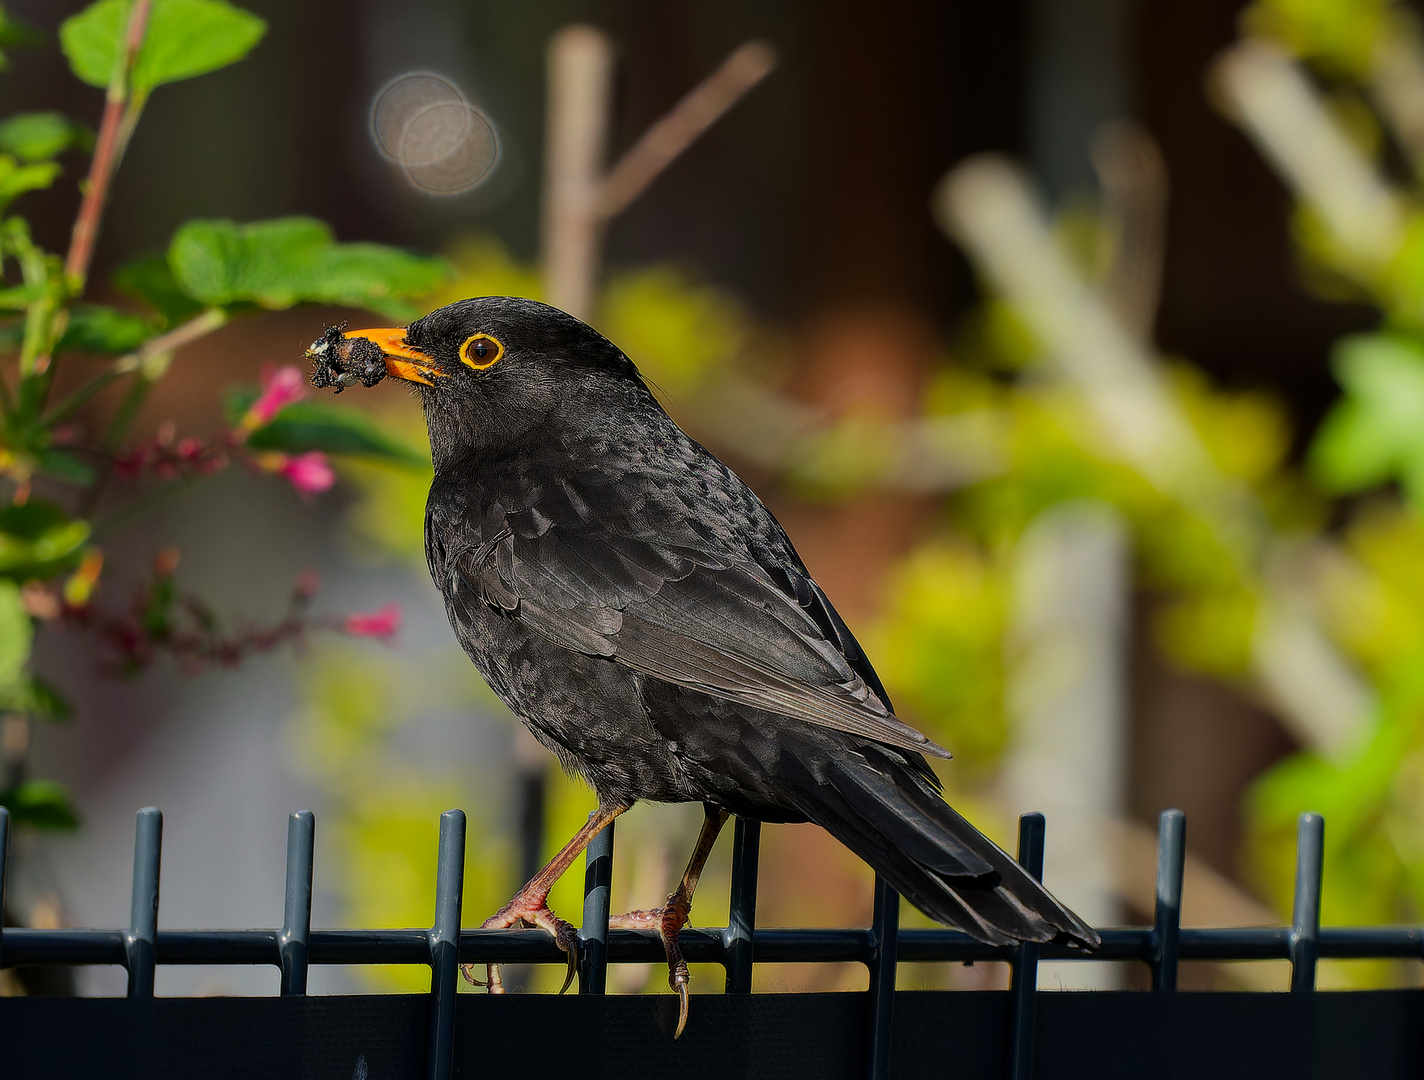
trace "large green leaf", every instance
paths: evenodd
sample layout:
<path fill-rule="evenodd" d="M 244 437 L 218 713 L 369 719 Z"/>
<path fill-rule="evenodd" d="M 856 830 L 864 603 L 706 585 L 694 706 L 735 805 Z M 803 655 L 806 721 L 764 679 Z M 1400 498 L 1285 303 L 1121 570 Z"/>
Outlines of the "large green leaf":
<path fill-rule="evenodd" d="M 247 300 L 268 308 L 285 308 L 304 301 L 362 307 L 398 318 L 411 318 L 418 312 L 404 300 L 431 292 L 448 278 L 451 270 L 445 261 L 374 244 L 335 244 L 330 228 L 316 219 L 295 217 L 241 225 L 228 220 L 199 220 L 181 227 L 169 248 L 169 264 L 180 289 L 207 304 L 224 305 Z"/>
<path fill-rule="evenodd" d="M 1345 492 L 1359 491 L 1398 477 L 1414 499 L 1424 504 L 1424 348 L 1415 340 L 1398 335 L 1374 334 L 1347 337 L 1336 348 L 1332 364 L 1346 395 L 1325 418 L 1310 449 L 1311 465 L 1316 476 L 1329 490 Z"/>
<path fill-rule="evenodd" d="M 0 804 L 5 806 L 16 824 L 29 824 L 44 828 L 71 829 L 79 825 L 79 817 L 73 806 L 67 789 L 55 781 L 35 779 L 27 781 L 0 793 Z"/>
<path fill-rule="evenodd" d="M 92 149 L 94 140 L 93 132 L 86 126 L 57 112 L 39 112 L 14 115 L 0 123 L 0 150 L 27 162 L 48 161 L 69 148 Z"/>
<path fill-rule="evenodd" d="M 142 93 L 160 85 L 209 73 L 241 60 L 261 40 L 267 25 L 258 16 L 218 0 L 154 0 L 144 41 L 131 74 L 131 86 Z M 60 28 L 61 45 L 75 74 L 84 82 L 100 87 L 108 85 L 119 59 L 132 0 L 101 0 L 63 23 Z"/>
<path fill-rule="evenodd" d="M 114 274 L 114 283 L 120 290 L 151 305 L 172 326 L 202 312 L 204 305 L 184 292 L 176 281 L 165 254 L 150 253 L 125 264 Z"/>
<path fill-rule="evenodd" d="M 317 450 L 334 454 L 370 458 L 414 468 L 429 468 L 428 456 L 385 432 L 365 412 L 326 401 L 300 401 L 287 406 L 269 423 L 256 429 L 248 438 L 247 445 L 253 449 L 300 453 Z"/>

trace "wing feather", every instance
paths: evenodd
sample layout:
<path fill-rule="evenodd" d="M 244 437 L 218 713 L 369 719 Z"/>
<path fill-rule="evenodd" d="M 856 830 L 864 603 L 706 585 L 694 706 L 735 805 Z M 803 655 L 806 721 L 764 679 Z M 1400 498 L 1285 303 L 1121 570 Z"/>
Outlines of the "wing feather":
<path fill-rule="evenodd" d="M 809 576 L 777 565 L 775 575 L 750 558 L 740 562 L 675 546 L 663 546 L 561 515 L 526 511 L 497 527 L 487 513 L 479 533 L 495 537 L 489 543 L 470 545 L 454 556 L 447 577 L 459 603 L 486 602 L 566 648 L 616 661 L 638 671 L 709 694 L 912 751 L 948 758 L 948 753 L 894 715 L 887 706 L 883 690 L 849 632 Z M 569 505 L 579 510 L 577 493 L 565 490 Z"/>

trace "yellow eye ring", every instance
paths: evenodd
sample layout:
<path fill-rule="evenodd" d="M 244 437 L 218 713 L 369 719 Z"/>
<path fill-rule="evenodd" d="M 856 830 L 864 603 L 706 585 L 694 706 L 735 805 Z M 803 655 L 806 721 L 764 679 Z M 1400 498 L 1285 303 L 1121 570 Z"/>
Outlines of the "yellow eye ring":
<path fill-rule="evenodd" d="M 459 356 L 463 363 L 475 370 L 485 370 L 491 367 L 501 359 L 504 349 L 503 344 L 489 334 L 477 333 L 466 339 L 459 349 Z"/>

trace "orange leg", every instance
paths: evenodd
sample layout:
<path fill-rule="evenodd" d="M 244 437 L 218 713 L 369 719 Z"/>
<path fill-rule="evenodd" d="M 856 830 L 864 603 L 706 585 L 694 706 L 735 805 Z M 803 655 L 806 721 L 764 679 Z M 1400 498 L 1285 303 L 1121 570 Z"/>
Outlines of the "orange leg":
<path fill-rule="evenodd" d="M 541 928 L 549 932 L 568 957 L 568 974 L 560 994 L 567 990 L 576 972 L 577 960 L 577 931 L 572 925 L 554 914 L 547 905 L 547 898 L 553 886 L 583 852 L 595 836 L 607 825 L 629 808 L 625 806 L 607 808 L 600 806 L 574 836 L 539 873 L 520 890 L 512 900 L 482 924 L 482 929 L 507 929 L 521 924 Z M 488 964 L 487 969 L 487 982 L 482 984 L 472 976 L 473 965 L 462 965 L 461 970 L 467 980 L 476 985 L 487 985 L 489 993 L 505 993 L 497 964 Z"/>
<path fill-rule="evenodd" d="M 680 1036 L 686 1024 L 689 1011 L 688 968 L 678 944 L 679 931 L 688 923 L 693 895 L 708 858 L 720 831 L 730 815 L 724 810 L 704 803 L 705 819 L 685 872 L 677 889 L 669 895 L 665 907 L 631 912 L 610 918 L 610 928 L 627 929 L 657 929 L 663 942 L 669 970 L 669 985 L 680 996 L 680 1013 L 675 1038 Z"/>

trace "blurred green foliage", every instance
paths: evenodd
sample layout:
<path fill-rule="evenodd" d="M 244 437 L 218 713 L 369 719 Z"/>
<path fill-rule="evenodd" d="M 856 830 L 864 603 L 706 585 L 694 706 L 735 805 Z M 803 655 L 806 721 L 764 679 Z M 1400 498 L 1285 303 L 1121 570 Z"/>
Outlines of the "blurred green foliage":
<path fill-rule="evenodd" d="M 1332 492 L 1351 493 L 1368 490 L 1397 478 L 1411 502 L 1424 506 L 1424 343 L 1400 334 L 1355 335 L 1340 342 L 1335 350 L 1333 368 L 1344 391 L 1343 400 L 1333 407 L 1311 445 L 1311 466 L 1316 477 Z"/>
<path fill-rule="evenodd" d="M 1353 76 L 1363 75 L 1372 61 L 1380 34 L 1388 29 L 1391 0 L 1257 0 L 1243 12 L 1242 23 L 1247 32 L 1279 41 L 1300 57 L 1320 64 L 1330 72 Z"/>
<path fill-rule="evenodd" d="M 421 752 L 400 737 L 411 720 L 420 710 L 469 712 L 489 708 L 494 699 L 458 650 L 439 650 L 425 656 L 372 656 L 369 650 L 337 644 L 320 648 L 303 669 L 304 707 L 287 728 L 294 756 L 323 792 L 323 851 L 335 852 L 332 866 L 322 874 L 340 894 L 347 925 L 367 927 L 426 926 L 432 919 L 439 814 L 453 805 L 470 806 L 464 902 L 468 912 L 494 911 L 508 899 L 512 860 L 505 823 L 481 816 L 498 810 L 497 799 L 470 799 L 469 761 Z M 393 991 L 428 991 L 429 967 L 362 967 L 354 969 L 355 977 L 370 986 Z"/>
<path fill-rule="evenodd" d="M 1007 736 L 1003 705 L 1005 653 L 1002 643 L 1007 622 L 1007 575 L 995 565 L 993 557 L 968 544 L 937 540 L 917 550 L 896 568 L 886 590 L 883 611 L 863 643 L 903 717 L 929 730 L 958 756 L 958 772 L 989 769 L 997 760 Z"/>
<path fill-rule="evenodd" d="M 1334 761 L 1308 751 L 1269 773 L 1257 784 L 1249 804 L 1252 866 L 1259 882 L 1282 910 L 1288 910 L 1296 813 L 1317 809 L 1327 817 L 1324 917 L 1333 922 L 1416 922 L 1424 913 L 1424 845 L 1418 840 L 1424 820 L 1424 495 L 1424 220 L 1418 209 L 1424 177 L 1399 168 L 1398 148 L 1417 158 L 1409 133 L 1399 128 L 1384 89 L 1401 49 L 1415 68 L 1424 61 L 1415 13 L 1390 0 L 1258 0 L 1246 13 L 1244 27 L 1283 46 L 1325 81 L 1335 100 L 1353 100 L 1359 120 L 1348 128 L 1375 131 L 1374 139 L 1354 140 L 1363 164 L 1401 210 L 1392 259 L 1379 269 L 1328 234 L 1313 208 L 1302 200 L 1295 227 L 1307 281 L 1327 297 L 1372 303 L 1381 314 L 1378 332 L 1346 337 L 1336 344 L 1331 364 L 1343 392 L 1311 439 L 1307 460 L 1310 476 L 1330 495 L 1350 497 L 1337 511 L 1339 547 L 1319 579 L 1317 602 L 1332 638 L 1366 673 L 1377 696 L 1377 718 L 1370 737 L 1355 753 Z M 1381 977 L 1378 968 L 1355 973 L 1358 983 Z"/>
<path fill-rule="evenodd" d="M 0 150 L 26 162 L 49 162 L 70 148 L 92 152 L 94 142 L 94 132 L 86 126 L 56 112 L 40 112 L 13 116 L 0 123 Z"/>

